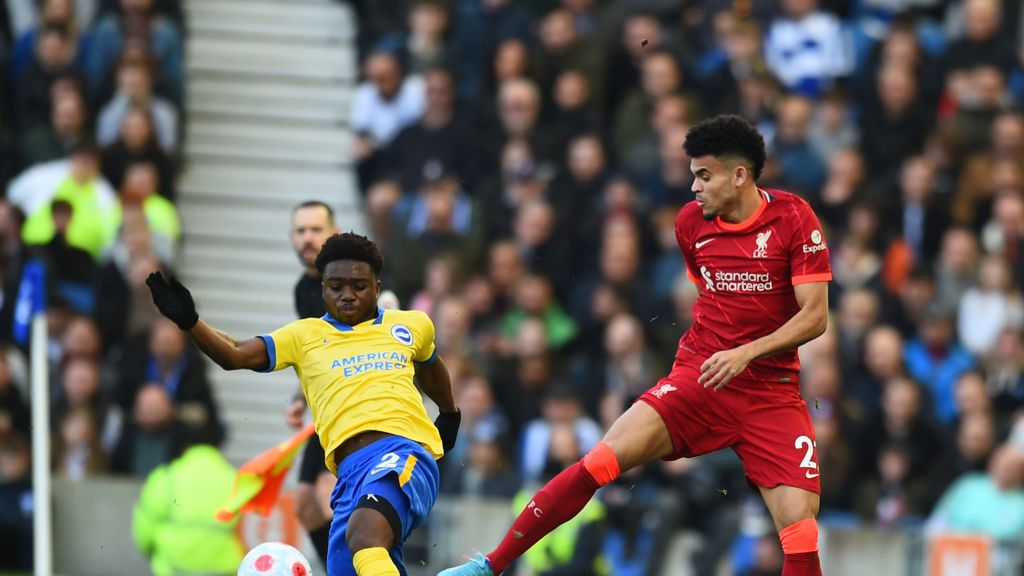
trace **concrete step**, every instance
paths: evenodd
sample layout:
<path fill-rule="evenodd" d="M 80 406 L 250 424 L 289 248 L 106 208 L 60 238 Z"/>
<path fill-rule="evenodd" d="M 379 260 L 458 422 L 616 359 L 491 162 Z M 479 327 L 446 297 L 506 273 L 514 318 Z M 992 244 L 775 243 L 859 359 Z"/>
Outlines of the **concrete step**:
<path fill-rule="evenodd" d="M 335 6 L 312 3 L 285 3 L 262 0 L 205 0 L 191 5 L 187 13 L 188 24 L 192 35 L 212 34 L 221 37 L 233 35 L 287 40 L 293 43 L 327 43 L 353 40 L 355 33 L 354 24 L 347 12 L 337 10 Z"/>
<path fill-rule="evenodd" d="M 300 127 L 266 126 L 255 123 L 207 120 L 202 122 L 191 123 L 186 132 L 188 140 L 212 144 L 237 145 L 252 145 L 275 146 L 280 149 L 293 148 L 308 148 L 314 151 L 318 148 L 324 148 L 348 152 L 352 142 L 352 135 L 344 130 L 340 130 L 335 127 L 314 127 L 304 126 Z"/>
<path fill-rule="evenodd" d="M 355 49 L 346 44 L 319 47 L 298 45 L 289 42 L 230 38 L 195 36 L 188 44 L 186 69 L 190 74 L 194 72 L 211 76 L 238 77 L 247 75 L 268 78 L 300 79 L 310 81 L 333 81 L 351 83 L 357 79 L 358 72 Z"/>
<path fill-rule="evenodd" d="M 189 113 L 192 117 L 200 119 L 225 120 L 238 122 L 249 121 L 264 124 L 279 124 L 289 126 L 321 126 L 328 125 L 342 127 L 346 125 L 348 114 L 345 110 L 319 107 L 310 107 L 300 104 L 285 106 L 278 104 L 257 104 L 237 102 L 215 102 L 190 99 L 188 106 Z"/>

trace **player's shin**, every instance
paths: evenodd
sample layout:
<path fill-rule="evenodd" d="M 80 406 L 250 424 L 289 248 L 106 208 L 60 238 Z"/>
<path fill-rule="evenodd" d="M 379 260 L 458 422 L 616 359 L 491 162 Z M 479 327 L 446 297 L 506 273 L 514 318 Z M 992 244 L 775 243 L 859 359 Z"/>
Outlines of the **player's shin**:
<path fill-rule="evenodd" d="M 495 575 L 500 574 L 517 558 L 548 533 L 580 512 L 598 489 L 616 478 L 620 472 L 617 460 L 611 447 L 601 442 L 581 460 L 560 473 L 538 491 L 517 518 L 499 546 L 487 556 Z"/>
<path fill-rule="evenodd" d="M 358 576 L 398 576 L 400 573 L 386 549 L 382 547 L 375 547 L 358 550 L 353 556 L 353 565 Z"/>
<path fill-rule="evenodd" d="M 815 518 L 806 518 L 790 525 L 783 529 L 779 535 L 784 554 L 784 562 L 782 576 L 822 576 L 818 551 L 818 527 Z"/>

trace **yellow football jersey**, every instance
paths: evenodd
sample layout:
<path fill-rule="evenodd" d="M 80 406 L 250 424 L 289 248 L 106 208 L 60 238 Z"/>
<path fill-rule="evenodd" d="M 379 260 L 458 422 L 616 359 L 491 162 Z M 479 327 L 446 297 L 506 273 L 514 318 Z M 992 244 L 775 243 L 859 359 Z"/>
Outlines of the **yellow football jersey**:
<path fill-rule="evenodd" d="M 427 314 L 418 311 L 384 310 L 379 308 L 376 318 L 350 327 L 328 316 L 298 320 L 263 336 L 270 361 L 268 372 L 294 367 L 313 416 L 316 430 L 326 453 L 325 464 L 335 474 L 334 450 L 349 438 L 364 431 L 381 431 L 404 437 L 420 443 L 438 459 L 444 454 L 438 431 L 428 416 L 413 380 L 415 370 L 413 362 L 428 363 L 435 360 L 434 327 Z"/>

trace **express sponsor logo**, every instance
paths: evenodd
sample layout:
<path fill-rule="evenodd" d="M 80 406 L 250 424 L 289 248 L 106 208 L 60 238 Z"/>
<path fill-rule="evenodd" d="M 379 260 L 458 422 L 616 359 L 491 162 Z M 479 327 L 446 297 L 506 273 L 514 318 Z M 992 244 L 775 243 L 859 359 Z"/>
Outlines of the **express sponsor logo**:
<path fill-rule="evenodd" d="M 827 249 L 827 244 L 823 242 L 821 231 L 816 229 L 811 232 L 810 239 L 813 245 L 804 244 L 802 249 L 805 254 L 811 254 L 822 251 Z"/>

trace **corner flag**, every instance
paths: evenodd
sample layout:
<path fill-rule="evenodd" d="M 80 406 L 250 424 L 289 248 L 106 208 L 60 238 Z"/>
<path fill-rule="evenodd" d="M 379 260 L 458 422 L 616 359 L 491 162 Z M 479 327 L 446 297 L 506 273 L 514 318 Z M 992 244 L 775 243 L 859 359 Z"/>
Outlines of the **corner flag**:
<path fill-rule="evenodd" d="M 42 262 L 35 260 L 29 260 L 24 267 L 15 305 L 12 329 L 14 339 L 21 345 L 26 345 L 28 341 L 32 319 L 34 315 L 45 310 L 46 302 L 45 268 Z"/>
<path fill-rule="evenodd" d="M 267 450 L 245 463 L 239 470 L 231 496 L 227 504 L 217 512 L 216 519 L 222 522 L 230 522 L 239 512 L 254 511 L 263 516 L 268 516 L 279 494 L 284 478 L 303 443 L 314 434 L 314 425 L 310 423 L 295 434 L 292 438 Z"/>

